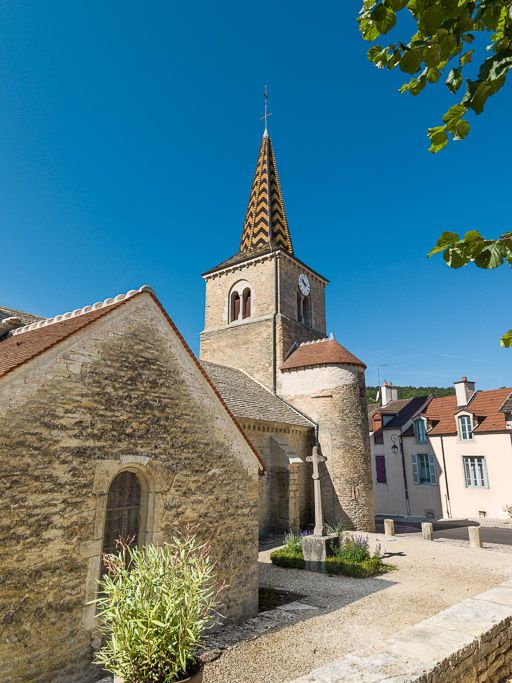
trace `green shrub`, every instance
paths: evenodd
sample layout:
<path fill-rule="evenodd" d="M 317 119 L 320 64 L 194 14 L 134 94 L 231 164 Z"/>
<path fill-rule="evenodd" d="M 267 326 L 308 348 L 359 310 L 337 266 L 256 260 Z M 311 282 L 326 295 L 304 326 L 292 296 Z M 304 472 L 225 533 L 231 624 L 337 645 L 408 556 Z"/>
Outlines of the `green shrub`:
<path fill-rule="evenodd" d="M 334 555 L 347 562 L 352 563 L 359 563 L 368 560 L 371 556 L 369 548 L 369 541 L 367 536 L 363 535 L 345 535 L 342 539 L 340 545 L 333 548 L 334 552 Z"/>
<path fill-rule="evenodd" d="M 389 571 L 390 567 L 384 564 L 379 557 L 373 557 L 359 562 L 349 561 L 345 560 L 338 556 L 326 557 L 325 564 L 325 571 L 330 574 L 351 576 L 357 578 L 366 578 L 384 572 Z"/>
<path fill-rule="evenodd" d="M 305 563 L 301 547 L 299 552 L 292 552 L 288 547 L 284 547 L 271 552 L 270 557 L 271 561 L 274 565 L 286 568 L 304 569 Z"/>
<path fill-rule="evenodd" d="M 197 652 L 203 630 L 212 623 L 212 614 L 217 598 L 215 587 L 214 566 L 210 560 L 208 547 L 199 543 L 193 534 L 175 536 L 167 545 L 159 547 L 149 545 L 143 548 L 121 546 L 120 553 L 105 556 L 106 573 L 100 582 L 100 592 L 97 600 L 99 629 L 105 638 L 104 645 L 96 654 L 95 661 L 109 671 L 118 674 L 131 683 L 171 683 L 183 678 L 197 667 Z"/>
<path fill-rule="evenodd" d="M 302 536 L 289 531 L 284 537 L 284 546 L 290 553 L 297 554 L 302 554 Z"/>

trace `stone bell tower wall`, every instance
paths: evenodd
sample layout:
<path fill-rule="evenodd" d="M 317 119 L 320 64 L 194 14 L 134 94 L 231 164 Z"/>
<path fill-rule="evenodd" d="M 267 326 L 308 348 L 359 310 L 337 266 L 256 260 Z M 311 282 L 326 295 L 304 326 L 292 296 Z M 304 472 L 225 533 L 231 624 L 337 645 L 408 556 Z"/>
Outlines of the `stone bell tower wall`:
<path fill-rule="evenodd" d="M 368 531 L 374 531 L 374 511 L 370 448 L 367 411 L 365 396 L 364 369 L 351 365 L 324 365 L 281 372 L 282 393 L 288 401 L 319 424 L 318 435 L 321 453 L 328 458 L 321 471 L 322 497 L 325 521 L 340 522 L 349 528 Z"/>

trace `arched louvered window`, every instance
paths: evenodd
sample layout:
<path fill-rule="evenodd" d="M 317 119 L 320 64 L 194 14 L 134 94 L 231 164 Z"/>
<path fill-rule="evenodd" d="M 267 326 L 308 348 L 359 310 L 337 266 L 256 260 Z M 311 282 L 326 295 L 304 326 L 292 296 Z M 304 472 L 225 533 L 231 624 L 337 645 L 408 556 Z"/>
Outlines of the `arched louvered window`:
<path fill-rule="evenodd" d="M 244 319 L 251 317 L 251 290 L 248 288 L 246 288 L 243 293 L 242 299 L 243 303 L 243 312 L 242 316 Z"/>
<path fill-rule="evenodd" d="M 311 327 L 311 303 L 310 296 L 305 296 L 298 292 L 297 295 L 297 318 L 299 322 L 308 327 Z"/>
<path fill-rule="evenodd" d="M 108 491 L 107 504 L 103 542 L 103 553 L 111 553 L 116 552 L 116 540 L 121 539 L 128 541 L 131 545 L 139 543 L 141 514 L 141 484 L 136 474 L 131 471 L 122 471 L 113 480 Z"/>

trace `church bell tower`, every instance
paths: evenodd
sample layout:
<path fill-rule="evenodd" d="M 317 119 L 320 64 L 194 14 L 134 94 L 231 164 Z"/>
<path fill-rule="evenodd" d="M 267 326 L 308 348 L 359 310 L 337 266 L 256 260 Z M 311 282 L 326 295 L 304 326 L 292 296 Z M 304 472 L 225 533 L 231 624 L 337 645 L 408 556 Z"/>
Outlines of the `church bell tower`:
<path fill-rule="evenodd" d="M 200 356 L 202 360 L 241 369 L 276 393 L 280 388 L 280 366 L 301 342 L 325 338 L 325 287 L 328 281 L 295 256 L 285 210 L 271 138 L 266 127 L 261 142 L 238 252 L 217 266 L 202 274 L 206 284 L 205 328 L 201 334 Z"/>

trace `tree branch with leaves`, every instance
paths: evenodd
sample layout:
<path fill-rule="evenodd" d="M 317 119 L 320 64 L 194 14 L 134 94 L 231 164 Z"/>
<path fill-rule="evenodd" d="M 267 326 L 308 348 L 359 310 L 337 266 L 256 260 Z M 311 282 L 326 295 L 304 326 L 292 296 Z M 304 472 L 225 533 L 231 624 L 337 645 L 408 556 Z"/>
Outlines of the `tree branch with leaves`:
<path fill-rule="evenodd" d="M 443 77 L 446 87 L 460 99 L 442 116 L 442 124 L 428 129 L 429 151 L 436 153 L 445 148 L 451 138 L 458 141 L 466 138 L 470 131 L 467 113 L 481 114 L 488 99 L 502 88 L 512 64 L 512 0 L 364 0 L 358 18 L 360 31 L 365 40 L 374 42 L 397 27 L 397 18 L 406 14 L 413 20 L 415 27 L 403 41 L 398 39 L 384 46 L 375 43 L 368 51 L 368 59 L 379 68 L 398 69 L 411 77 L 399 90 L 417 96 L 429 84 L 438 83 Z M 486 239 L 478 231 L 470 230 L 462 237 L 453 232 L 443 232 L 429 256 L 442 252 L 449 267 L 459 268 L 470 263 L 482 268 L 496 268 L 506 262 L 512 266 L 512 233 L 507 232 L 496 239 Z M 512 329 L 501 338 L 501 344 L 506 347 L 512 346 Z M 477 66 L 476 79 L 466 78 L 471 61 Z M 489 40 L 486 48 L 477 49 L 474 45 L 482 44 L 476 38 L 481 36 Z"/>

